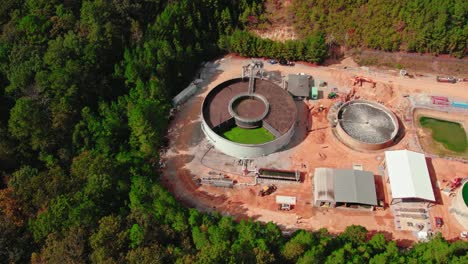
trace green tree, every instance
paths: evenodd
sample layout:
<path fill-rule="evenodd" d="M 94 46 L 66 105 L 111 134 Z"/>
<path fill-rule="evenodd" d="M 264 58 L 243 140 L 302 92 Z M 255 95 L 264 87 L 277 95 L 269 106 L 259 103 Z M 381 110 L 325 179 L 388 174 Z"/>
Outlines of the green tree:
<path fill-rule="evenodd" d="M 86 230 L 81 227 L 73 227 L 66 231 L 65 236 L 60 235 L 55 233 L 50 234 L 47 238 L 44 246 L 41 250 L 40 256 L 36 256 L 36 258 L 39 258 L 46 263 L 83 263 L 87 261 L 87 243 Z"/>
<path fill-rule="evenodd" d="M 48 118 L 46 113 L 38 102 L 29 98 L 21 98 L 16 101 L 15 106 L 11 109 L 9 123 L 9 132 L 16 138 L 28 142 L 33 150 L 38 150 L 47 147 L 51 142 L 47 137 L 47 128 Z"/>
<path fill-rule="evenodd" d="M 128 232 L 123 230 L 122 231 L 123 225 L 121 218 L 117 216 L 105 216 L 99 222 L 99 227 L 96 232 L 92 234 L 89 241 L 92 249 L 90 257 L 92 263 L 119 263 L 123 261 L 125 257 L 125 251 L 128 242 L 127 240 Z"/>

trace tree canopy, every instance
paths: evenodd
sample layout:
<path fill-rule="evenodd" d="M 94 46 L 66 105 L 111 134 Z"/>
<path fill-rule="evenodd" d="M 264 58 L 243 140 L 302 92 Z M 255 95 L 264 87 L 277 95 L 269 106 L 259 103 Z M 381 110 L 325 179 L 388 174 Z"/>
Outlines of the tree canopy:
<path fill-rule="evenodd" d="M 388 51 L 403 51 L 436 54 L 448 53 L 457 57 L 462 57 L 466 55 L 468 42 L 468 3 L 463 0 L 407 0 L 403 1 L 381 0 L 338 0 L 334 1 L 322 0 L 295 0 L 291 9 L 294 19 L 295 28 L 301 36 L 308 36 L 316 32 L 325 33 L 328 45 L 335 44 L 352 47 L 363 47 Z"/>
<path fill-rule="evenodd" d="M 170 99 L 192 80 L 200 63 L 229 50 L 248 56 L 266 56 L 305 60 L 320 63 L 326 56 L 327 35 L 317 31 L 298 41 L 279 43 L 249 35 L 245 28 L 262 17 L 263 1 L 193 0 L 170 1 L 158 0 L 86 0 L 68 1 L 46 0 L 5 0 L 0 7 L 0 178 L 0 263 L 271 263 L 402 262 L 467 263 L 467 242 L 448 243 L 440 236 L 427 243 L 420 243 L 410 250 L 402 250 L 379 234 L 369 237 L 364 227 L 351 227 L 338 237 L 323 230 L 308 232 L 301 230 L 288 237 L 283 236 L 278 226 L 272 223 L 262 224 L 250 220 L 237 222 L 233 218 L 215 214 L 207 214 L 181 206 L 170 193 L 159 184 L 159 173 L 155 166 L 168 123 Z M 457 14 L 463 19 L 463 5 Z"/>

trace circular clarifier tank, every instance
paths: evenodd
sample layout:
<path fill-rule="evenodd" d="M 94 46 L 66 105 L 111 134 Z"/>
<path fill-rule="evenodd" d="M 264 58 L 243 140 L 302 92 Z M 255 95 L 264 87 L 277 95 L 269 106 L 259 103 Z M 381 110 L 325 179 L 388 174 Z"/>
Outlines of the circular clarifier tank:
<path fill-rule="evenodd" d="M 255 78 L 252 91 L 249 87 L 249 79 L 236 78 L 224 82 L 215 87 L 207 94 L 202 105 L 202 129 L 204 133 L 216 149 L 228 155 L 239 158 L 253 158 L 267 155 L 277 151 L 289 143 L 294 133 L 297 116 L 297 106 L 289 93 L 276 84 L 266 80 Z"/>
<path fill-rule="evenodd" d="M 394 142 L 399 129 L 397 117 L 388 109 L 382 105 L 374 102 L 362 100 L 355 100 L 346 103 L 341 106 L 337 113 L 337 125 L 336 129 L 339 139 L 348 146 L 358 149 L 367 150 L 376 150 L 385 148 L 391 146 Z"/>

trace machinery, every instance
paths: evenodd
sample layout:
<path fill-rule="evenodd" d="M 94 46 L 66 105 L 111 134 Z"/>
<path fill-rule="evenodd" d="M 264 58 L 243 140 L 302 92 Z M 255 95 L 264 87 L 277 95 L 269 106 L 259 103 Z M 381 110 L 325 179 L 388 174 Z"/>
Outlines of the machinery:
<path fill-rule="evenodd" d="M 468 238 L 468 231 L 463 231 L 460 233 L 460 237 L 463 238 Z"/>
<path fill-rule="evenodd" d="M 293 66 L 295 65 L 294 62 L 286 60 L 287 59 L 282 58 L 279 60 L 279 64 L 283 66 Z"/>
<path fill-rule="evenodd" d="M 352 79 L 351 79 L 353 86 L 359 84 L 361 87 L 362 85 L 362 83 L 365 82 L 371 83 L 373 86 L 374 89 L 376 85 L 376 82 L 369 78 L 362 76 L 357 76 Z"/>
<path fill-rule="evenodd" d="M 276 185 L 272 184 L 267 185 L 263 186 L 261 190 L 259 192 L 259 196 L 260 196 L 264 197 L 262 196 L 268 195 L 272 193 L 277 189 Z"/>
<path fill-rule="evenodd" d="M 452 190 L 457 188 L 461 185 L 462 181 L 462 178 L 459 177 L 454 179 L 450 182 L 450 185 L 449 185 Z"/>
<path fill-rule="evenodd" d="M 400 71 L 400 76 L 405 77 L 414 78 L 414 75 L 413 74 L 409 74 L 406 70 L 402 69 Z"/>
<path fill-rule="evenodd" d="M 456 78 L 452 76 L 448 77 L 445 77 L 437 76 L 436 79 L 437 82 L 447 83 L 451 83 L 454 84 L 458 81 L 457 80 Z"/>
<path fill-rule="evenodd" d="M 337 93 L 335 92 L 330 92 L 328 95 L 328 99 L 333 99 L 337 97 Z"/>
<path fill-rule="evenodd" d="M 441 217 L 434 217 L 435 224 L 437 228 L 441 228 L 443 224 L 443 221 Z"/>

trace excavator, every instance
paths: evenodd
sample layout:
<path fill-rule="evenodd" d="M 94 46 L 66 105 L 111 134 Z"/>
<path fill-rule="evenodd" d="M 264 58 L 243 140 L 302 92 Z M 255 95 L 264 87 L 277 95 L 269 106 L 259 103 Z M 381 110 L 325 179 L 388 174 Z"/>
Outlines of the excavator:
<path fill-rule="evenodd" d="M 353 86 L 359 84 L 359 86 L 362 86 L 362 83 L 365 82 L 371 83 L 373 86 L 374 89 L 376 85 L 376 82 L 371 79 L 367 77 L 361 76 L 355 76 L 355 77 L 351 79 L 352 83 Z"/>

